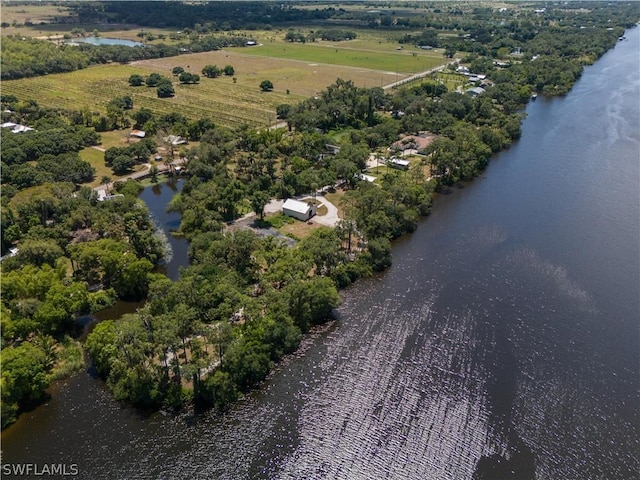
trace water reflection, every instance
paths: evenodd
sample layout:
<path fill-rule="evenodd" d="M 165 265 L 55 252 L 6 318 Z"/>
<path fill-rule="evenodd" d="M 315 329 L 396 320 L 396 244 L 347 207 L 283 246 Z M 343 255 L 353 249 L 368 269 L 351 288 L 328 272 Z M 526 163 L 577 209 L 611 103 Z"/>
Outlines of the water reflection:
<path fill-rule="evenodd" d="M 170 279 L 175 281 L 179 278 L 180 268 L 189 265 L 188 250 L 188 243 L 186 239 L 174 236 L 170 234 L 179 228 L 181 217 L 178 212 L 168 212 L 167 210 L 170 203 L 176 193 L 180 192 L 184 184 L 184 178 L 176 177 L 178 178 L 171 178 L 165 182 L 156 184 L 145 188 L 141 193 L 139 197 L 147 204 L 152 218 L 165 237 L 169 251 L 165 263 L 160 267 L 161 272 L 167 275 Z"/>

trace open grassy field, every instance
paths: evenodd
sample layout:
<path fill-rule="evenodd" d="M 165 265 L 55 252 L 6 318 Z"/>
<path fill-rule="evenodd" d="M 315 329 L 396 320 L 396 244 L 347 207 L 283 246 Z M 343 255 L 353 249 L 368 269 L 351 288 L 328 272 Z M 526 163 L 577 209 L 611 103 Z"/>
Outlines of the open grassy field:
<path fill-rule="evenodd" d="M 2 82 L 3 94 L 12 94 L 21 99 L 36 99 L 40 105 L 73 109 L 88 107 L 94 111 L 104 112 L 109 101 L 117 96 L 131 95 L 135 108 L 146 107 L 158 115 L 176 111 L 190 118 L 210 117 L 218 124 L 234 127 L 246 122 L 257 127 L 275 122 L 275 106 L 282 103 L 293 103 L 304 97 L 277 91 L 264 93 L 259 90 L 259 82 L 270 77 L 253 74 L 254 81 L 246 79 L 236 84 L 228 77 L 213 79 L 203 78 L 198 85 L 181 85 L 174 80 L 176 94 L 173 98 L 159 99 L 155 88 L 139 87 L 130 87 L 127 80 L 132 73 L 147 75 L 155 71 L 170 76 L 170 67 L 166 70 L 157 65 L 139 65 L 133 66 L 113 64 L 93 67 L 69 73 Z M 184 58 L 169 59 L 170 65 L 183 64 Z M 243 77 L 250 77 L 249 72 Z"/>
<path fill-rule="evenodd" d="M 331 65 L 319 63 L 320 53 L 325 53 L 324 59 L 336 55 L 335 50 L 323 46 L 287 45 L 287 49 L 294 47 L 297 60 L 253 55 L 267 50 L 263 47 L 232 49 L 136 62 L 129 65 L 111 64 L 92 67 L 74 72 L 2 82 L 3 93 L 16 95 L 19 99 L 34 99 L 44 106 L 78 109 L 86 107 L 98 112 L 104 112 L 108 102 L 117 96 L 130 95 L 134 101 L 134 108 L 146 107 L 158 114 L 178 111 L 192 118 L 210 117 L 218 124 L 233 127 L 246 123 L 257 127 L 275 124 L 275 106 L 284 103 L 295 103 L 317 93 L 340 78 L 353 80 L 356 85 L 364 87 L 381 86 L 405 76 L 387 70 L 391 67 L 425 61 L 436 62 L 435 58 L 410 56 L 403 54 L 377 53 L 358 51 L 342 57 L 343 61 L 361 65 L 377 65 L 385 67 L 384 71 L 360 67 Z M 174 78 L 175 98 L 158 99 L 154 88 L 128 86 L 128 77 L 134 73 L 145 75 L 155 72 L 170 76 L 172 68 L 178 65 L 193 73 L 199 73 L 206 64 L 215 64 L 222 67 L 228 64 L 234 66 L 236 81 L 227 76 L 211 79 L 203 77 L 197 85 L 181 85 Z M 274 91 L 266 93 L 259 90 L 259 83 L 266 78 L 274 83 Z M 313 63 L 300 59 L 306 57 L 315 59 Z"/>
<path fill-rule="evenodd" d="M 124 175 L 118 175 L 113 172 L 111 168 L 106 166 L 104 160 L 104 152 L 91 147 L 87 147 L 80 151 L 79 155 L 81 159 L 87 161 L 90 165 L 94 167 L 96 172 L 93 181 L 83 184 L 83 185 L 91 187 L 96 187 L 102 184 L 102 178 L 105 176 L 111 177 L 111 181 L 116 181 L 125 176 L 134 172 L 145 170 L 145 165 L 136 165 L 134 170 Z"/>
<path fill-rule="evenodd" d="M 43 22 L 49 23 L 70 15 L 66 6 L 52 3 L 36 4 L 17 4 L 13 2 L 3 1 L 0 7 L 0 13 L 2 21 L 11 25 L 16 24 L 24 25 L 27 22 L 37 25 Z"/>
<path fill-rule="evenodd" d="M 258 128 L 276 123 L 275 106 L 285 103 L 293 104 L 318 93 L 339 78 L 352 81 L 359 87 L 383 86 L 447 62 L 439 51 L 423 51 L 411 46 L 398 50 L 397 33 L 356 29 L 359 38 L 338 42 L 319 41 L 303 44 L 286 42 L 284 38 L 288 28 L 280 27 L 273 30 L 241 31 L 227 33 L 254 38 L 261 45 L 245 48 L 230 48 L 225 50 L 134 62 L 128 65 L 114 64 L 95 66 L 75 72 L 2 82 L 3 94 L 12 94 L 23 100 L 33 99 L 43 106 L 76 109 L 88 108 L 95 112 L 105 113 L 107 103 L 117 96 L 130 95 L 134 101 L 134 108 L 146 107 L 157 114 L 179 112 L 193 119 L 208 117 L 218 124 L 234 128 L 244 123 Z M 1 21 L 16 25 L 3 28 L 2 34 L 16 33 L 43 38 L 55 39 L 75 28 L 84 28 L 89 35 L 96 28 L 101 36 L 135 40 L 142 29 L 137 25 L 109 24 L 82 25 L 75 23 L 55 23 L 69 20 L 69 10 L 63 5 L 14 5 L 2 2 Z M 234 78 L 225 76 L 214 79 L 202 78 L 198 85 L 181 85 L 174 76 L 175 97 L 165 99 L 157 98 L 156 88 L 130 87 L 127 80 L 132 73 L 146 75 L 155 72 L 170 76 L 173 67 L 181 66 L 190 72 L 200 74 L 203 67 L 210 64 L 234 66 Z M 262 80 L 270 80 L 274 85 L 273 92 L 263 93 L 258 86 Z M 170 29 L 143 29 L 167 36 L 164 40 L 154 40 L 172 43 L 169 39 Z"/>
<path fill-rule="evenodd" d="M 379 51 L 359 48 L 355 45 L 346 47 L 350 42 L 327 42 L 306 44 L 292 43 L 283 44 L 279 42 L 267 43 L 251 48 L 252 55 L 303 61 L 311 63 L 349 66 L 396 73 L 412 74 L 427 70 L 444 63 L 442 55 L 399 51 L 393 52 Z"/>
<path fill-rule="evenodd" d="M 468 82 L 468 77 L 461 74 L 450 72 L 443 71 L 435 74 L 438 79 L 444 83 L 449 91 L 455 91 L 459 88 L 464 87 Z"/>

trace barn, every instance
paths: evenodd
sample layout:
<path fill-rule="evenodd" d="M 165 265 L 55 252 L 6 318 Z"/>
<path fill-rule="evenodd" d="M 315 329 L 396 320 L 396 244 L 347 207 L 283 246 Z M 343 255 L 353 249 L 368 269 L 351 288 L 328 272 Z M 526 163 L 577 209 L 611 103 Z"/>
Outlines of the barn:
<path fill-rule="evenodd" d="M 283 205 L 282 209 L 282 213 L 284 214 L 298 219 L 304 221 L 308 220 L 316 214 L 317 207 L 313 204 L 299 201 L 291 199 L 287 199 Z"/>

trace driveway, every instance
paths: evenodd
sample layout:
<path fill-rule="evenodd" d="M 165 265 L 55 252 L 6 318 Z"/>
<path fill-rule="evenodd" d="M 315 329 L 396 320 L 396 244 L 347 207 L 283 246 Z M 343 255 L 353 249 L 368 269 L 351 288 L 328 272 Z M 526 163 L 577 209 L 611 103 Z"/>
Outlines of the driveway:
<path fill-rule="evenodd" d="M 340 219 L 338 215 L 338 211 L 337 207 L 327 200 L 324 196 L 325 195 L 320 193 L 316 195 L 316 199 L 320 201 L 322 205 L 326 206 L 328 211 L 327 214 L 321 216 L 317 215 L 312 218 L 311 221 L 323 225 L 333 227 L 338 223 Z M 273 199 L 265 206 L 265 214 L 271 214 L 281 212 L 285 200 Z M 298 200 L 309 197 L 309 195 L 304 195 L 291 198 Z"/>

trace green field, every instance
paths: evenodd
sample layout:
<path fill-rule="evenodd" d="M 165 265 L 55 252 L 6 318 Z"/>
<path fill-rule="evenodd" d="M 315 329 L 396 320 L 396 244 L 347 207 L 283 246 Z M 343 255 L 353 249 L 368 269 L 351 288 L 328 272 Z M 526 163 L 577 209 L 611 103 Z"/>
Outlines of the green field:
<path fill-rule="evenodd" d="M 210 117 L 217 124 L 233 128 L 245 123 L 257 128 L 276 124 L 275 107 L 284 103 L 294 104 L 306 98 L 316 95 L 339 78 L 350 80 L 359 87 L 383 86 L 447 62 L 438 51 L 426 52 L 409 46 L 399 51 L 396 39 L 388 33 L 359 32 L 356 40 L 337 42 L 321 41 L 303 44 L 284 42 L 285 30 L 238 33 L 256 38 L 260 45 L 246 48 L 229 48 L 223 50 L 140 61 L 125 65 L 115 63 L 91 67 L 74 72 L 2 82 L 3 94 L 11 94 L 22 100 L 35 100 L 43 106 L 77 110 L 88 108 L 92 111 L 104 114 L 109 101 L 118 96 L 128 95 L 132 97 L 135 109 L 146 107 L 158 115 L 179 112 L 192 119 Z M 200 74 L 204 66 L 211 64 L 220 66 L 231 65 L 236 69 L 233 77 L 227 76 L 211 79 L 201 76 L 200 84 L 182 85 L 170 74 L 173 67 L 180 66 L 193 73 Z M 154 88 L 128 86 L 128 77 L 133 74 L 149 75 L 154 71 L 173 78 L 175 97 L 159 99 Z M 267 93 L 261 91 L 259 85 L 262 80 L 271 80 L 275 89 Z M 136 27 L 130 25 L 127 35 L 135 38 Z"/>
<path fill-rule="evenodd" d="M 190 118 L 208 117 L 220 125 L 236 127 L 244 123 L 257 127 L 275 124 L 275 106 L 285 103 L 293 104 L 317 93 L 340 78 L 351 80 L 357 85 L 365 87 L 382 86 L 407 76 L 391 70 L 396 67 L 411 71 L 407 65 L 414 64 L 419 71 L 441 63 L 445 60 L 431 57 L 342 49 L 337 55 L 334 48 L 308 45 L 286 45 L 287 52 L 296 54 L 296 60 L 252 55 L 278 49 L 275 47 L 261 47 L 234 49 L 135 62 L 129 65 L 112 64 L 95 66 L 73 72 L 1 82 L 3 94 L 12 94 L 23 100 L 35 99 L 40 105 L 75 110 L 89 108 L 95 112 L 104 113 L 108 102 L 117 96 L 130 95 L 133 99 L 135 108 L 145 107 L 159 115 L 177 111 Z M 170 77 L 172 67 L 180 65 L 195 73 L 199 73 L 205 64 L 233 65 L 236 71 L 233 78 L 225 76 L 214 79 L 202 77 L 198 85 L 182 85 L 173 77 L 176 94 L 173 98 L 159 99 L 154 88 L 129 86 L 128 77 L 135 73 L 145 76 L 154 71 Z M 266 78 L 274 83 L 274 91 L 266 93 L 260 90 L 259 85 Z M 328 61 L 341 61 L 359 66 L 331 65 Z M 301 58 L 315 58 L 314 63 L 305 63 Z M 370 68 L 375 65 L 384 66 L 382 72 Z"/>
<path fill-rule="evenodd" d="M 257 85 L 251 87 L 234 84 L 231 78 L 203 79 L 196 85 L 181 85 L 174 81 L 176 95 L 172 98 L 161 99 L 157 97 L 156 88 L 140 87 L 130 87 L 127 80 L 132 73 L 147 75 L 150 70 L 134 66 L 114 65 L 92 67 L 74 72 L 2 82 L 3 94 L 12 94 L 23 100 L 34 99 L 41 105 L 76 110 L 87 107 L 97 112 L 104 112 L 108 102 L 117 96 L 128 95 L 133 98 L 135 108 L 145 107 L 157 114 L 164 114 L 177 111 L 190 118 L 209 117 L 219 124 L 232 127 L 245 123 L 256 125 L 264 125 L 275 120 L 275 105 L 297 100 L 290 95 L 279 92 L 262 93 Z"/>
<path fill-rule="evenodd" d="M 412 74 L 427 70 L 443 63 L 442 55 L 430 55 L 415 52 L 411 53 L 400 51 L 394 53 L 381 51 L 358 49 L 355 45 L 346 49 L 344 45 L 349 42 L 344 42 L 340 45 L 329 45 L 325 43 L 321 45 L 291 43 L 285 44 L 273 42 L 250 48 L 252 55 L 278 58 L 323 64 L 349 66 L 374 70 Z"/>

